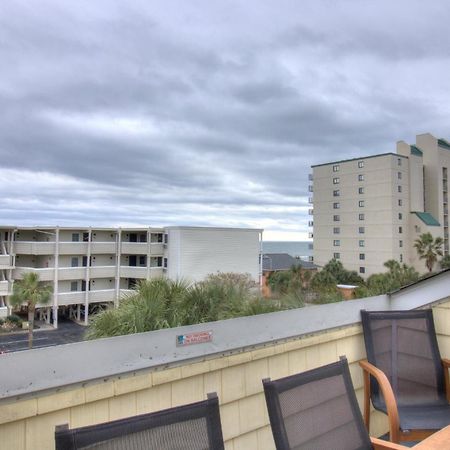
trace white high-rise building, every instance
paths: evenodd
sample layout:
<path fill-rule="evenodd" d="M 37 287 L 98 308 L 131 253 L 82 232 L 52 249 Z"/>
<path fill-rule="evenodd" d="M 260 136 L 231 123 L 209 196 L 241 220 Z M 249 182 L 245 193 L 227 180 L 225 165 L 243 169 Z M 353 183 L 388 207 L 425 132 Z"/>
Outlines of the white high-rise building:
<path fill-rule="evenodd" d="M 389 153 L 332 162 L 313 166 L 311 190 L 313 207 L 309 212 L 313 217 L 309 224 L 313 226 L 314 262 L 318 265 L 323 265 L 333 258 L 340 260 L 348 270 L 355 270 L 364 277 L 387 270 L 382 264 L 391 258 L 413 266 L 422 274 L 427 270 L 424 261 L 419 259 L 413 242 L 422 234 L 429 232 L 435 237 L 439 236 L 444 239 L 443 253 L 449 254 L 448 199 L 448 180 L 450 164 L 450 143 L 443 139 L 438 139 L 429 134 L 417 135 L 416 144 L 410 145 L 402 141 L 397 143 L 397 153 Z"/>
<path fill-rule="evenodd" d="M 174 279 L 184 279 L 188 281 L 197 281 L 212 273 L 223 272 L 249 273 L 256 283 L 260 281 L 261 273 L 260 261 L 262 230 L 252 229 L 192 227 L 138 228 L 27 227 L 0 226 L 0 308 L 8 305 L 8 296 L 12 293 L 14 281 L 21 279 L 26 272 L 36 272 L 42 281 L 51 283 L 53 290 L 52 300 L 49 306 L 38 309 L 43 318 L 57 326 L 59 308 L 64 306 L 73 318 L 87 322 L 90 305 L 111 302 L 118 303 L 121 295 L 132 289 L 138 280 L 164 276 Z"/>

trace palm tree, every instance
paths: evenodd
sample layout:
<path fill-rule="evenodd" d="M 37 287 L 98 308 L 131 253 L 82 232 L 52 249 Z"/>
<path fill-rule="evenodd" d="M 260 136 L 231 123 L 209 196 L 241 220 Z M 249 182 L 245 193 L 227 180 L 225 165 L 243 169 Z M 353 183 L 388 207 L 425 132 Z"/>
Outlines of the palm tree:
<path fill-rule="evenodd" d="M 440 237 L 433 238 L 432 233 L 423 233 L 419 238 L 415 240 L 414 246 L 416 249 L 420 259 L 425 259 L 425 264 L 429 271 L 432 272 L 434 264 L 437 262 L 438 256 L 442 256 L 442 251 L 443 239 Z"/>
<path fill-rule="evenodd" d="M 15 282 L 13 288 L 13 293 L 10 299 L 11 304 L 16 307 L 26 303 L 28 310 L 28 320 L 29 324 L 28 331 L 28 346 L 31 350 L 33 343 L 33 339 L 34 317 L 36 306 L 48 303 L 50 299 L 50 296 L 52 291 L 50 286 L 40 284 L 39 275 L 33 272 L 28 272 L 24 274 L 23 279 Z"/>

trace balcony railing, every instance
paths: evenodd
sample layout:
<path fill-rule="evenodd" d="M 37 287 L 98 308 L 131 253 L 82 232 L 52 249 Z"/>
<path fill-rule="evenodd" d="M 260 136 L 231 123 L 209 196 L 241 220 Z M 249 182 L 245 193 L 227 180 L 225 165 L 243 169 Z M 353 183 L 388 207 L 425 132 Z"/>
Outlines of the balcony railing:
<path fill-rule="evenodd" d="M 10 295 L 11 291 L 12 290 L 9 282 L 7 281 L 0 281 L 0 294 L 1 296 L 5 296 Z"/>
<path fill-rule="evenodd" d="M 8 269 L 11 268 L 12 264 L 11 257 L 10 255 L 0 255 L 0 270 Z"/>

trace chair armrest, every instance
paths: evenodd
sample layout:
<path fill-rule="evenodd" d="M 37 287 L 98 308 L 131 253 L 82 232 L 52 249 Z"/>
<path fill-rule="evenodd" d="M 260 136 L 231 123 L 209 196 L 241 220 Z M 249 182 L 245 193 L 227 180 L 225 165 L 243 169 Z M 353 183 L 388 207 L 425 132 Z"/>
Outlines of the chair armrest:
<path fill-rule="evenodd" d="M 389 421 L 389 425 L 390 441 L 398 443 L 399 441 L 399 418 L 397 404 L 392 388 L 389 381 L 384 373 L 366 360 L 358 362 L 364 371 L 375 378 L 379 385 L 385 402 Z"/>
<path fill-rule="evenodd" d="M 388 441 L 385 441 L 377 438 L 371 437 L 370 438 L 374 450 L 404 450 L 408 448 L 402 445 Z"/>
<path fill-rule="evenodd" d="M 447 400 L 450 404 L 450 378 L 449 374 L 450 364 L 450 359 L 443 358 L 442 360 L 442 364 L 444 368 L 444 375 L 446 392 L 447 398 Z"/>

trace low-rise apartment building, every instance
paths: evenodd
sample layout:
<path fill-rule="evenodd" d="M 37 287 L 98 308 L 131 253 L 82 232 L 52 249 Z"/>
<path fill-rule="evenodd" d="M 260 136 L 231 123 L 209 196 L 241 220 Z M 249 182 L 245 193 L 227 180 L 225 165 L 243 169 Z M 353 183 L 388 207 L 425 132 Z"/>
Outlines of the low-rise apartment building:
<path fill-rule="evenodd" d="M 450 145 L 445 139 L 438 139 L 429 134 L 417 135 L 415 144 L 411 145 L 401 141 L 397 143 L 397 153 L 388 153 L 327 163 L 313 166 L 312 182 L 310 189 L 313 206 L 309 212 L 313 217 L 309 224 L 313 227 L 314 253 L 314 263 L 323 265 L 333 258 L 340 260 L 347 269 L 356 271 L 363 277 L 386 270 L 382 263 L 391 259 L 414 266 L 421 273 L 426 271 L 424 261 L 419 259 L 413 243 L 421 234 L 429 232 L 435 237 L 440 236 L 444 239 L 443 254 L 449 254 L 448 201 L 448 171 L 450 167 Z"/>
<path fill-rule="evenodd" d="M 14 280 L 21 280 L 25 272 L 37 272 L 41 280 L 52 284 L 53 292 L 51 306 L 39 308 L 41 317 L 57 326 L 59 308 L 64 306 L 72 317 L 87 323 L 90 305 L 113 302 L 117 305 L 121 296 L 131 290 L 139 280 L 165 276 L 174 279 L 184 279 L 188 281 L 199 281 L 210 273 L 223 272 L 249 273 L 255 282 L 259 282 L 261 274 L 260 261 L 262 230 L 252 229 L 192 227 L 140 228 L 25 227 L 1 226 L 0 231 L 0 307 L 8 305 L 8 296 L 12 294 Z"/>

